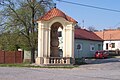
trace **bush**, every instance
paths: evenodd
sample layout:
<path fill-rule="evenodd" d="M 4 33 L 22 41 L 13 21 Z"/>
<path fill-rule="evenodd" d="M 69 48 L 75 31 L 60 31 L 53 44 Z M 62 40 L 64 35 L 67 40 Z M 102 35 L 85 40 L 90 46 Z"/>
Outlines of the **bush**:
<path fill-rule="evenodd" d="M 75 58 L 75 64 L 79 65 L 82 64 L 87 64 L 85 62 L 85 58 L 83 57 L 81 58 Z"/>

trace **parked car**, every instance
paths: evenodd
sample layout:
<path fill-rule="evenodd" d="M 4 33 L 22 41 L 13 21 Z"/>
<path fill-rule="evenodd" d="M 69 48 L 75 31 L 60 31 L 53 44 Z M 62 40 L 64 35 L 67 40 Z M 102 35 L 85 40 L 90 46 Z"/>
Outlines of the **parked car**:
<path fill-rule="evenodd" d="M 101 51 L 96 51 L 95 54 L 95 58 L 102 58 L 100 59 L 107 58 L 109 56 L 109 52 L 104 50 L 99 50 Z"/>

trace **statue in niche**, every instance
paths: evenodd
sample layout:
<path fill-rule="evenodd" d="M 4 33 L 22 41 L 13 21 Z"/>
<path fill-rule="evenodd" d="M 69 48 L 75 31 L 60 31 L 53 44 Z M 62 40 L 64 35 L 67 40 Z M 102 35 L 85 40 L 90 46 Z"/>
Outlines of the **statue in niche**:
<path fill-rule="evenodd" d="M 59 51 L 58 52 L 59 48 L 58 49 L 59 44 L 58 33 L 58 27 L 56 26 L 52 26 L 51 33 L 51 57 L 59 57 L 58 53 Z"/>
<path fill-rule="evenodd" d="M 56 28 L 52 30 L 52 32 L 51 37 L 52 41 L 51 45 L 54 47 L 58 47 L 59 43 L 58 38 L 58 32 Z"/>

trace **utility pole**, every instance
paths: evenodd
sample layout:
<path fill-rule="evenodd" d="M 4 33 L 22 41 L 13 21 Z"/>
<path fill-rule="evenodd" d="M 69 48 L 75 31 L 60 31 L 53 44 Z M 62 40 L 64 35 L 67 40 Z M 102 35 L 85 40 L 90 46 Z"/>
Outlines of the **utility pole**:
<path fill-rule="evenodd" d="M 84 29 L 84 20 L 82 20 L 83 26 Z"/>
<path fill-rule="evenodd" d="M 109 44 L 111 48 L 112 51 L 112 47 L 111 38 L 111 33 L 110 36 L 110 44 Z"/>

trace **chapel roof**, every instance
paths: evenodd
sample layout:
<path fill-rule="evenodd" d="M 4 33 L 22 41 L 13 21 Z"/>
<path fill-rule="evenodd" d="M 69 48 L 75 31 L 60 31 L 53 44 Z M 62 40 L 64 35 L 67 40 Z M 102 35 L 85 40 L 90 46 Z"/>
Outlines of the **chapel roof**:
<path fill-rule="evenodd" d="M 78 22 L 69 16 L 65 14 L 65 13 L 60 10 L 56 8 L 53 8 L 50 10 L 44 15 L 37 20 L 40 21 L 47 21 L 55 17 L 61 17 L 65 19 L 70 22 L 76 23 Z"/>

